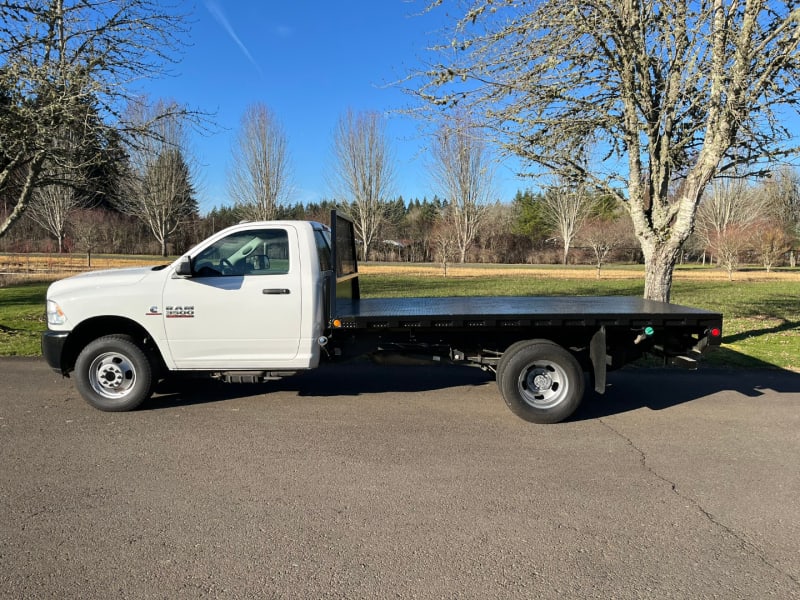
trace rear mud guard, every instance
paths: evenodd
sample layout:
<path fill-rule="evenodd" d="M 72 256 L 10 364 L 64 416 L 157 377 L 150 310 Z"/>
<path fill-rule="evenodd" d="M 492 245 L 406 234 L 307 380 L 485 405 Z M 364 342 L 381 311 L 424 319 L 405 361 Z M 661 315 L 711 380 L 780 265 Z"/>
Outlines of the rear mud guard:
<path fill-rule="evenodd" d="M 594 390 L 599 394 L 604 394 L 606 386 L 606 331 L 604 326 L 602 326 L 593 336 L 590 343 L 590 359 L 592 364 L 593 370 Z"/>

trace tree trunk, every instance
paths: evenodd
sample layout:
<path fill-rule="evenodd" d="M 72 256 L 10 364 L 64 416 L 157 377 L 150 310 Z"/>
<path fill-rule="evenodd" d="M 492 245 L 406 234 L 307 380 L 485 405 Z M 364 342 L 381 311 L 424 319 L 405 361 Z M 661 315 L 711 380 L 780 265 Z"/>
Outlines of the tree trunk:
<path fill-rule="evenodd" d="M 4 236 L 15 222 L 21 217 L 28 206 L 33 193 L 34 186 L 37 181 L 43 166 L 45 157 L 44 153 L 38 153 L 31 161 L 28 168 L 28 172 L 21 190 L 17 196 L 14 208 L 11 212 L 0 225 L 0 239 Z"/>
<path fill-rule="evenodd" d="M 665 302 L 670 302 L 671 289 L 673 278 L 673 270 L 680 252 L 680 248 L 672 248 L 668 243 L 656 247 L 649 251 L 645 251 L 645 281 L 644 298 Z"/>
<path fill-rule="evenodd" d="M 700 174 L 693 174 L 687 179 L 682 197 L 673 204 L 653 201 L 658 209 L 653 209 L 649 218 L 643 209 L 645 205 L 644 200 L 640 198 L 631 213 L 645 260 L 645 281 L 644 298 L 664 302 L 670 301 L 673 272 L 684 243 L 691 232 L 697 205 L 703 188 L 710 178 Z"/>

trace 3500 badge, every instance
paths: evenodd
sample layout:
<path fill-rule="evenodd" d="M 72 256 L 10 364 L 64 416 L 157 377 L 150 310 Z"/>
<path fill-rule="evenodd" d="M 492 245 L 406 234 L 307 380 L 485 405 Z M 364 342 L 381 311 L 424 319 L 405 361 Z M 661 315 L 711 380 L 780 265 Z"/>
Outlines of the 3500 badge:
<path fill-rule="evenodd" d="M 165 318 L 194 318 L 195 314 L 194 306 L 165 306 Z"/>

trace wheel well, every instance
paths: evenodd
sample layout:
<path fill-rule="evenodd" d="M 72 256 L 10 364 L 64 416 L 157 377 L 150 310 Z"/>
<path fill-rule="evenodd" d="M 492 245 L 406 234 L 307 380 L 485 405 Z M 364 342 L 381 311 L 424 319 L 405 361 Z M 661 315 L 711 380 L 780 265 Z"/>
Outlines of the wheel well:
<path fill-rule="evenodd" d="M 123 317 L 103 316 L 86 320 L 75 328 L 68 337 L 62 355 L 62 371 L 66 373 L 73 370 L 78 356 L 85 346 L 94 340 L 107 335 L 128 335 L 148 353 L 151 357 L 155 358 L 154 369 L 159 370 L 166 369 L 160 350 L 147 330 L 136 322 Z"/>

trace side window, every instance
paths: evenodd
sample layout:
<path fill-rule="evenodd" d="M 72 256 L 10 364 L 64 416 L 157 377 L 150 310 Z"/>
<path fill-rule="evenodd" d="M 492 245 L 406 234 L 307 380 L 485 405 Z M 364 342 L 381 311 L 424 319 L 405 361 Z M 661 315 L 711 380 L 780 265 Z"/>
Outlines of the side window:
<path fill-rule="evenodd" d="M 330 244 L 330 233 L 327 231 L 315 230 L 315 236 L 321 272 L 332 270 L 332 260 Z"/>
<path fill-rule="evenodd" d="M 290 271 L 290 257 L 287 231 L 282 229 L 264 229 L 233 233 L 217 241 L 197 255 L 192 262 L 192 270 L 196 277 L 207 277 L 286 274 Z"/>

